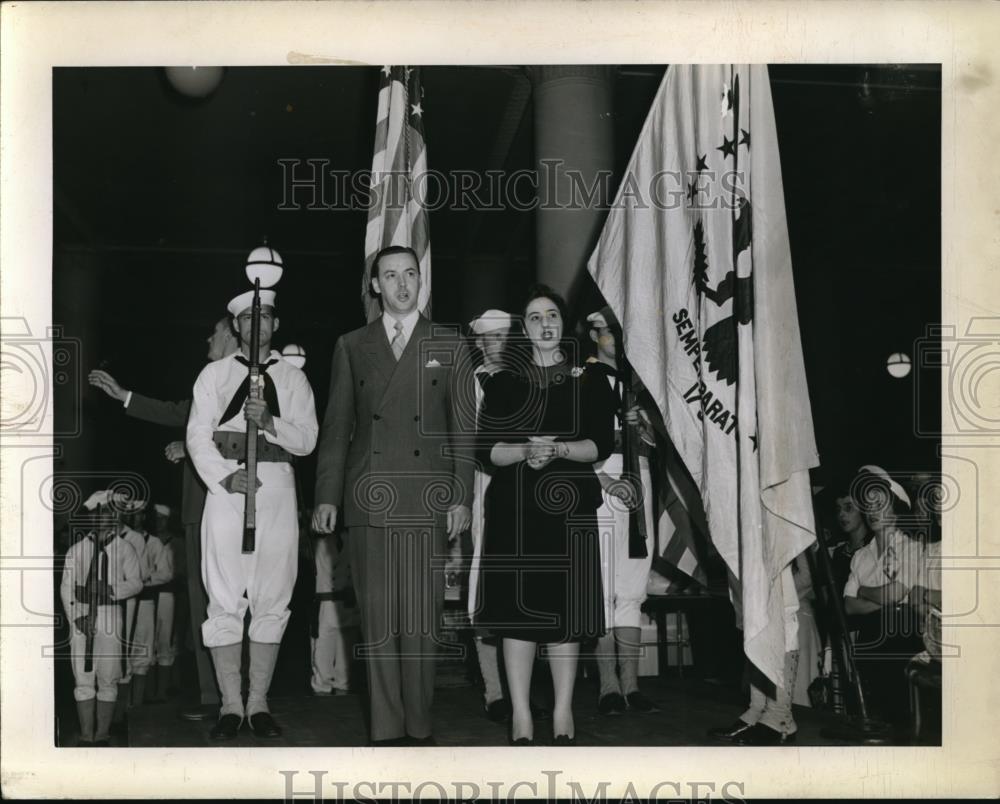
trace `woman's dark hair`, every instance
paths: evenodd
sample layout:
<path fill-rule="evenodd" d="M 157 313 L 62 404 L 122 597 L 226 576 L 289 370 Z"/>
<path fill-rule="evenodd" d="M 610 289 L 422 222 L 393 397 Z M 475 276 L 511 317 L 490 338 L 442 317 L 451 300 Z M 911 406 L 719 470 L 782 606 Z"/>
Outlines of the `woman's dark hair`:
<path fill-rule="evenodd" d="M 563 329 L 560 348 L 566 357 L 566 365 L 570 366 L 579 360 L 580 351 L 576 339 L 572 337 L 567 305 L 563 297 L 548 285 L 536 284 L 531 287 L 524 301 L 520 306 L 520 331 L 516 332 L 513 326 L 507 349 L 508 364 L 512 370 L 522 374 L 527 373 L 533 364 L 533 355 L 532 346 L 527 336 L 524 315 L 528 305 L 540 298 L 548 299 L 554 303 L 561 316 Z"/>

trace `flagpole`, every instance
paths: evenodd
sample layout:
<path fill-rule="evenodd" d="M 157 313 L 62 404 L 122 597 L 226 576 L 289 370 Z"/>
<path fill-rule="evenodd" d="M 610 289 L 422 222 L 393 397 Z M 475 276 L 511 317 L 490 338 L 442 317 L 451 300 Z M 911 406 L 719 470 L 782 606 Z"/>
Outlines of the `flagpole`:
<path fill-rule="evenodd" d="M 845 714 L 844 722 L 839 725 L 821 729 L 821 735 L 826 738 L 877 745 L 890 743 L 890 728 L 885 722 L 869 716 L 863 688 L 850 641 L 850 633 L 842 600 L 836 593 L 837 586 L 827 548 L 826 538 L 822 528 L 816 527 L 816 534 L 819 562 L 822 566 L 828 593 L 828 607 L 833 609 L 837 630 L 836 636 L 841 640 L 841 650 L 846 653 L 846 663 L 851 679 L 858 706 L 858 717 L 853 717 Z M 842 653 L 839 661 L 843 661 Z M 846 646 L 849 650 L 843 651 Z"/>

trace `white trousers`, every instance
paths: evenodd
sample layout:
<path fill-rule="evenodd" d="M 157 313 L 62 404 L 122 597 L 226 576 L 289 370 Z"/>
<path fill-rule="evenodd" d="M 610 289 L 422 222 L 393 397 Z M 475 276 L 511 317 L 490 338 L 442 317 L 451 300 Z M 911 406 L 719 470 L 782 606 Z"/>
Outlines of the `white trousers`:
<path fill-rule="evenodd" d="M 359 627 L 359 615 L 357 607 L 349 607 L 339 600 L 322 600 L 319 605 L 317 637 L 311 638 L 312 689 L 317 692 L 329 692 L 349 689 L 353 642 L 350 632 L 344 630 Z M 315 540 L 316 593 L 327 593 L 336 589 L 340 591 L 349 585 L 350 572 L 347 565 L 346 544 L 343 554 L 337 551 L 335 535 L 329 534 Z"/>
<path fill-rule="evenodd" d="M 86 701 L 96 698 L 102 701 L 112 702 L 117 699 L 119 682 L 122 676 L 122 618 L 119 604 L 98 607 L 97 628 L 93 649 L 93 664 L 90 672 L 85 672 L 86 646 L 86 636 L 71 623 L 70 645 L 71 663 L 75 681 L 74 696 L 75 701 Z"/>
<path fill-rule="evenodd" d="M 468 585 L 468 611 L 471 623 L 475 621 L 477 593 L 484 536 L 484 509 L 486 493 L 492 478 L 489 474 L 476 470 L 474 476 L 474 494 L 470 527 L 472 539 L 473 553 L 470 565 Z"/>
<path fill-rule="evenodd" d="M 147 674 L 150 665 L 169 666 L 174 665 L 175 649 L 173 639 L 173 627 L 175 600 L 173 592 L 160 592 L 158 601 L 146 600 L 139 601 L 134 638 L 130 653 L 130 672 L 141 676 Z"/>
<path fill-rule="evenodd" d="M 245 495 L 221 491 L 208 493 L 202 520 L 202 578 L 208 595 L 207 618 L 201 627 L 205 647 L 219 647 L 242 643 L 245 611 L 250 610 L 249 638 L 252 642 L 280 643 L 290 615 L 288 607 L 297 573 L 298 522 L 294 487 L 273 482 L 275 473 L 286 467 L 290 479 L 291 468 L 286 464 L 260 464 L 259 469 L 263 486 L 257 490 L 255 552 L 242 554 Z"/>
<path fill-rule="evenodd" d="M 646 597 L 648 578 L 654 550 L 654 536 L 652 488 L 648 458 L 639 457 L 640 477 L 643 490 L 647 556 L 642 558 L 629 558 L 629 515 L 627 506 L 618 498 L 603 491 L 604 501 L 597 514 L 600 543 L 605 622 L 608 629 L 623 627 L 640 627 L 640 608 Z M 623 456 L 617 453 L 611 455 L 598 469 L 616 480 L 622 476 Z"/>

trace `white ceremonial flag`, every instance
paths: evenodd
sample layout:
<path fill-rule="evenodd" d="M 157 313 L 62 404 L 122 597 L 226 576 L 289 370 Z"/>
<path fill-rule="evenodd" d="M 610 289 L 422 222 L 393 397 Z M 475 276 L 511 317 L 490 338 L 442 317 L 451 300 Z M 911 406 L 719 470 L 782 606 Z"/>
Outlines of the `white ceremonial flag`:
<path fill-rule="evenodd" d="M 745 655 L 771 680 L 781 685 L 785 650 L 797 648 L 794 618 L 797 604 L 788 564 L 816 539 L 808 470 L 818 464 L 797 318 L 775 122 L 766 66 L 735 65 L 669 66 L 648 116 L 588 269 L 623 326 L 625 352 L 662 412 L 669 435 L 701 493 L 711 537 L 729 570 L 733 602 L 742 618 Z"/>

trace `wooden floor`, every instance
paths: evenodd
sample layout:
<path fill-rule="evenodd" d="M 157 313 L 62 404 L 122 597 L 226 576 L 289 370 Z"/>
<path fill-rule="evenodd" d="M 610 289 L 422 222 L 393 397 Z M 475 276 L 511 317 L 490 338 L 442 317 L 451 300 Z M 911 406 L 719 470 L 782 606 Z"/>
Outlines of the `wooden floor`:
<path fill-rule="evenodd" d="M 630 713 L 609 717 L 596 713 L 596 693 L 590 682 L 582 678 L 577 688 L 575 711 L 577 743 L 582 746 L 693 746 L 717 744 L 706 736 L 707 728 L 730 723 L 744 710 L 740 696 L 733 691 L 695 680 L 643 678 L 641 689 L 661 706 L 661 712 L 644 715 Z M 365 746 L 368 741 L 362 709 L 364 696 L 321 697 L 298 695 L 271 698 L 271 711 L 286 733 L 280 739 L 260 741 L 247 731 L 241 732 L 235 746 Z M 483 714 L 480 692 L 471 686 L 438 688 L 434 698 L 435 738 L 439 746 L 506 746 L 506 726 L 489 721 Z M 130 713 L 127 745 L 141 747 L 192 747 L 217 745 L 207 738 L 210 724 L 184 721 L 177 718 L 177 703 L 141 706 Z M 844 745 L 849 743 L 823 738 L 820 730 L 836 721 L 830 715 L 805 709 L 797 711 L 798 745 Z M 542 744 L 551 742 L 551 722 L 536 723 L 536 741 Z"/>

